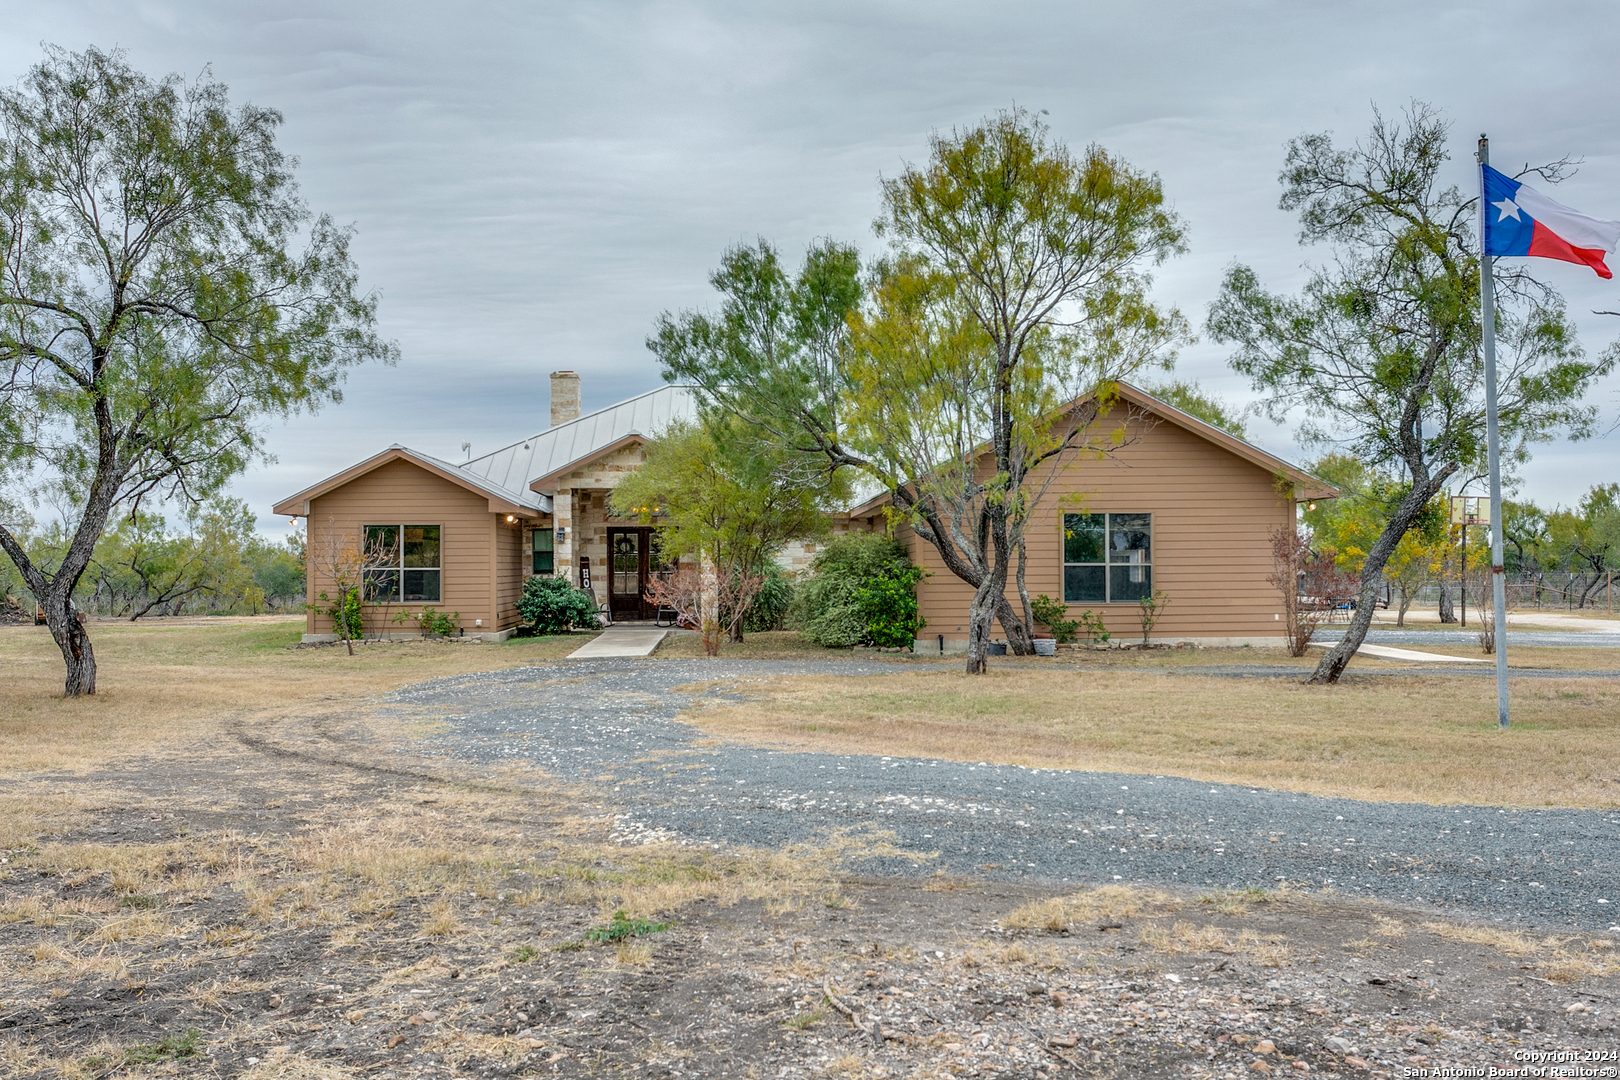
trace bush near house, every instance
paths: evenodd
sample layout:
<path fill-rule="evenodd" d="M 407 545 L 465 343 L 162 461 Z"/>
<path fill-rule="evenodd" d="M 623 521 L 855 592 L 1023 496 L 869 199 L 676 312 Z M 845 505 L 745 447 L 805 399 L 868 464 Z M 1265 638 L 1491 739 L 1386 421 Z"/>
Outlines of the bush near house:
<path fill-rule="evenodd" d="M 750 633 L 768 632 L 784 629 L 795 598 L 795 584 L 792 575 L 774 564 L 769 564 L 765 568 L 761 587 L 744 617 L 744 631 Z"/>
<path fill-rule="evenodd" d="M 810 640 L 825 647 L 838 648 L 864 644 L 911 645 L 922 622 L 918 621 L 915 586 L 924 572 L 912 564 L 903 547 L 892 538 L 873 534 L 850 534 L 832 541 L 812 562 L 811 576 L 797 588 L 790 621 Z"/>
<path fill-rule="evenodd" d="M 535 576 L 525 580 L 522 597 L 514 604 L 524 621 L 537 635 L 565 634 L 576 627 L 593 628 L 598 625 L 598 613 L 596 604 L 590 595 L 576 588 L 566 578 Z"/>

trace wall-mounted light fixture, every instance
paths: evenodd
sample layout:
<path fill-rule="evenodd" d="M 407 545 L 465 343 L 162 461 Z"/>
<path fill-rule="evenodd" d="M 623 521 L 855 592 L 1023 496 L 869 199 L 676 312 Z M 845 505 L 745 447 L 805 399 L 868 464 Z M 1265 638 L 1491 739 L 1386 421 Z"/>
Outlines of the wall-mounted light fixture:
<path fill-rule="evenodd" d="M 515 515 L 509 514 L 506 517 L 506 523 L 513 523 L 517 520 Z"/>
<path fill-rule="evenodd" d="M 567 528 L 564 526 L 558 526 L 556 529 L 556 540 L 559 542 L 565 542 L 567 538 Z"/>

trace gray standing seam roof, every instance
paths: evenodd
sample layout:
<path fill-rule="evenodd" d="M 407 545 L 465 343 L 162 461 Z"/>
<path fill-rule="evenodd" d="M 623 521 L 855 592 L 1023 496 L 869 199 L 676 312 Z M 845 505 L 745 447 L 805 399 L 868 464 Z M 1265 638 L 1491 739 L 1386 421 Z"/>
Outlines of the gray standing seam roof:
<path fill-rule="evenodd" d="M 468 481 L 482 490 L 511 502 L 546 513 L 552 513 L 551 499 L 547 496 L 531 491 L 526 486 L 510 487 L 475 474 L 467 474 L 463 467 L 396 443 L 388 449 L 397 449 L 408 455 L 436 466 L 452 474 L 459 473 L 466 475 Z"/>
<path fill-rule="evenodd" d="M 650 439 L 677 420 L 691 421 L 697 418 L 697 401 L 689 386 L 669 384 L 557 426 L 455 467 L 503 490 L 529 492 L 529 483 L 591 458 L 627 436 L 638 434 Z"/>

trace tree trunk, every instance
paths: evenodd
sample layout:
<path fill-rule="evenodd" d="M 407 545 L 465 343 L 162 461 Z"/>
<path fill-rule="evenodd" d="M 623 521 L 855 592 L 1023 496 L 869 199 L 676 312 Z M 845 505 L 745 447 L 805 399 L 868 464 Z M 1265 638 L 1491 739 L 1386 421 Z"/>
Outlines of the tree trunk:
<path fill-rule="evenodd" d="M 1427 502 L 1440 487 L 1446 477 L 1442 475 L 1419 486 L 1415 485 L 1402 501 L 1369 551 L 1363 567 L 1357 593 L 1357 608 L 1343 638 L 1328 651 L 1306 682 L 1310 684 L 1331 684 L 1337 682 L 1349 661 L 1363 642 L 1374 612 L 1376 597 L 1388 560 L 1400 540 Z"/>
<path fill-rule="evenodd" d="M 1017 619 L 1018 627 L 1016 632 L 1008 623 L 1005 612 L 1001 613 L 1000 618 L 1014 652 L 1018 655 L 1033 655 L 1033 615 L 1026 582 L 1027 546 L 1022 537 L 1018 544 L 1016 580 L 1020 602 Z"/>
<path fill-rule="evenodd" d="M 997 590 L 996 574 L 989 573 L 974 594 L 969 613 L 969 643 L 968 658 L 965 669 L 968 674 L 983 674 L 987 669 L 987 660 L 990 631 L 994 622 L 997 609 L 996 598 L 1000 595 L 1004 604 L 1004 578 L 1001 584 L 1001 588 Z"/>
<path fill-rule="evenodd" d="M 1458 621 L 1455 613 L 1448 583 L 1442 580 L 1440 587 L 1438 610 L 1439 618 L 1442 624 L 1452 624 Z"/>
<path fill-rule="evenodd" d="M 1396 628 L 1404 628 L 1404 620 L 1411 604 L 1411 596 L 1403 590 L 1400 594 L 1400 600 Z"/>
<path fill-rule="evenodd" d="M 1014 655 L 1034 655 L 1033 634 L 1024 620 L 1020 618 L 1010 602 L 1006 600 L 1003 592 L 996 607 L 996 618 L 1001 624 L 1006 635 L 1009 649 Z"/>
<path fill-rule="evenodd" d="M 95 694 L 96 664 L 90 640 L 75 611 L 70 597 L 52 595 L 41 600 L 48 626 L 64 658 L 66 669 L 64 696 L 68 698 Z"/>
<path fill-rule="evenodd" d="M 48 627 L 64 658 L 66 670 L 63 696 L 71 698 L 95 693 L 96 663 L 88 635 L 78 618 L 72 600 L 72 593 L 89 561 L 94 539 L 87 539 L 85 526 L 83 522 L 56 574 L 49 578 L 34 564 L 9 530 L 0 525 L 0 546 L 12 560 L 45 616 Z M 94 524 L 98 532 L 105 519 L 104 511 Z"/>

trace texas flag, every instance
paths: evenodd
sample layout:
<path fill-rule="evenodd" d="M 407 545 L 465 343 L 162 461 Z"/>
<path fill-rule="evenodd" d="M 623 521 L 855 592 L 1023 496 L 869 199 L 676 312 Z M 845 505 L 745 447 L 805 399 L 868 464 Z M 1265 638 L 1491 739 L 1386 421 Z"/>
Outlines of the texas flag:
<path fill-rule="evenodd" d="M 1485 197 L 1483 251 L 1488 256 L 1535 256 L 1589 265 L 1602 279 L 1614 276 L 1604 261 L 1605 253 L 1614 251 L 1620 240 L 1620 222 L 1592 217 L 1564 206 L 1484 164 L 1483 171 Z"/>

